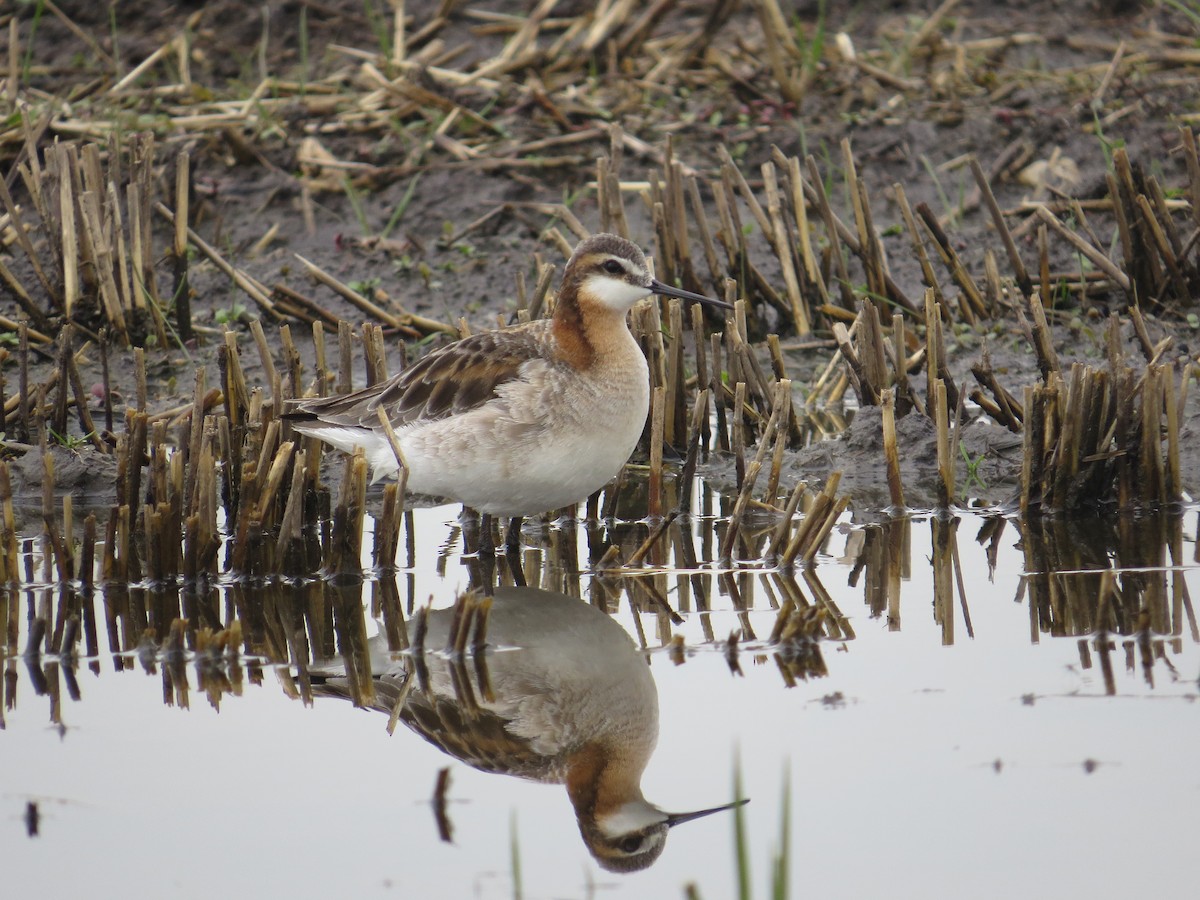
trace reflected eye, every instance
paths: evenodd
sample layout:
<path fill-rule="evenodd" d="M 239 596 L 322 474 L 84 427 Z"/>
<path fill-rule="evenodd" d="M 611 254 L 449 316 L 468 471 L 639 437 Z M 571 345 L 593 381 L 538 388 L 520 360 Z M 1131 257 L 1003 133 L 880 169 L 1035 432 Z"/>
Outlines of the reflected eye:
<path fill-rule="evenodd" d="M 603 268 L 608 274 L 619 275 L 624 273 L 624 269 L 618 261 L 611 259 L 603 263 Z"/>
<path fill-rule="evenodd" d="M 619 847 L 624 853 L 631 854 L 639 850 L 643 840 L 637 836 L 631 836 L 623 839 L 619 842 Z"/>

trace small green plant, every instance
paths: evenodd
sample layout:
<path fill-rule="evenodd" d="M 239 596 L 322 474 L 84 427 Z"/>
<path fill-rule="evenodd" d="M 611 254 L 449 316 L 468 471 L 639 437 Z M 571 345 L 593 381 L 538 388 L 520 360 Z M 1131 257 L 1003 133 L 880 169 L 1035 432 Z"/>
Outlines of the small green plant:
<path fill-rule="evenodd" d="M 1113 156 L 1114 150 L 1125 146 L 1125 140 L 1118 138 L 1110 139 L 1105 135 L 1098 108 L 1093 107 L 1092 111 L 1095 133 L 1100 144 L 1102 153 L 1104 157 L 1107 171 L 1114 171 Z"/>
<path fill-rule="evenodd" d="M 826 197 L 833 197 L 835 184 L 835 172 L 841 172 L 841 166 L 835 162 L 833 152 L 827 141 L 821 140 L 818 148 L 821 161 L 820 170 L 823 174 L 822 179 Z M 847 194 L 847 208 L 853 208 L 853 204 L 849 202 L 849 198 Z"/>
<path fill-rule="evenodd" d="M 94 436 L 94 432 L 84 436 L 79 436 L 67 434 L 60 434 L 52 428 L 48 428 L 49 435 L 54 442 L 65 449 L 73 451 L 77 451 L 88 444 Z"/>
<path fill-rule="evenodd" d="M 983 454 L 973 458 L 968 452 L 964 443 L 960 440 L 959 445 L 960 453 L 967 467 L 967 473 L 966 482 L 963 487 L 964 492 L 970 489 L 973 485 L 978 486 L 982 490 L 986 490 L 988 486 L 979 474 L 978 469 L 984 458 Z"/>
<path fill-rule="evenodd" d="M 221 326 L 228 326 L 232 324 L 245 322 L 248 317 L 247 315 L 248 311 L 245 305 L 237 301 L 233 301 L 228 307 L 224 307 L 214 310 L 213 315 L 214 320 Z"/>
<path fill-rule="evenodd" d="M 361 232 L 364 236 L 368 236 L 372 233 L 361 193 L 353 184 L 351 180 L 347 175 L 343 174 L 342 179 L 343 190 L 359 224 Z"/>
<path fill-rule="evenodd" d="M 807 39 L 798 17 L 793 22 L 793 30 L 802 58 L 802 67 L 805 73 L 811 76 L 817 69 L 822 59 L 826 34 L 826 0 L 819 0 L 816 23 L 812 30 L 811 37 Z"/>
<path fill-rule="evenodd" d="M 185 344 L 181 341 L 172 321 L 171 313 L 178 300 L 178 293 L 172 296 L 167 309 L 150 291 L 139 275 L 135 273 L 137 280 L 136 288 L 141 294 L 146 305 L 153 308 L 153 314 L 162 323 L 164 331 L 168 333 L 175 344 L 187 359 L 190 365 L 193 361 L 189 351 Z M 151 334 L 145 337 L 145 346 L 149 348 L 158 344 L 157 335 Z M 187 250 L 190 259 L 194 257 L 195 249 L 189 244 Z M 177 291 L 184 290 L 184 283 L 179 284 Z"/>
<path fill-rule="evenodd" d="M 427 262 L 423 260 L 417 264 L 417 272 L 424 283 L 427 289 L 433 290 L 440 287 L 441 282 L 433 277 L 434 272 Z"/>
<path fill-rule="evenodd" d="M 363 279 L 348 281 L 348 286 L 357 293 L 364 296 L 369 296 L 381 285 L 381 279 L 378 277 L 371 277 Z"/>
<path fill-rule="evenodd" d="M 364 14 L 369 26 L 377 41 L 380 55 L 386 58 L 390 58 L 392 53 L 390 24 L 386 15 L 370 0 L 364 0 Z"/>
<path fill-rule="evenodd" d="M 32 55 L 35 43 L 35 39 L 39 23 L 45 8 L 45 0 L 36 0 L 28 37 L 26 39 L 26 50 L 22 65 L 21 80 L 27 82 L 29 78 Z"/>
<path fill-rule="evenodd" d="M 1165 5 L 1169 6 L 1189 18 L 1194 26 L 1200 29 L 1200 14 L 1195 3 L 1186 3 L 1181 0 L 1164 0 Z"/>
<path fill-rule="evenodd" d="M 417 172 L 409 182 L 404 194 L 382 231 L 381 236 L 385 238 L 397 227 L 411 203 L 416 188 L 420 181 L 422 173 Z"/>
<path fill-rule="evenodd" d="M 794 126 L 799 143 L 799 152 L 798 157 L 805 160 L 809 154 L 808 147 L 807 132 L 803 122 L 803 117 L 796 116 L 794 122 Z"/>
<path fill-rule="evenodd" d="M 577 202 L 586 192 L 590 190 L 585 184 L 573 191 L 570 190 L 566 187 L 563 188 L 562 197 L 562 205 L 568 209 L 572 209 Z"/>
<path fill-rule="evenodd" d="M 1065 277 L 1060 277 L 1051 294 L 1052 308 L 1063 308 L 1069 306 L 1071 297 L 1071 289 L 1069 283 Z"/>
<path fill-rule="evenodd" d="M 960 183 L 959 204 L 953 204 L 941 181 L 939 174 L 929 158 L 923 153 L 919 159 L 932 180 L 940 201 L 950 222 L 954 222 L 961 216 L 964 191 Z"/>

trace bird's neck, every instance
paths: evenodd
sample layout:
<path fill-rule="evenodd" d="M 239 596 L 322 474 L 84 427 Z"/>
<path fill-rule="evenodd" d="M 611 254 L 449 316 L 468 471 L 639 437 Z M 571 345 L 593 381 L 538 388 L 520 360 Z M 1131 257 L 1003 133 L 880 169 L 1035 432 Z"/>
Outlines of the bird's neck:
<path fill-rule="evenodd" d="M 626 802 L 643 798 L 640 781 L 646 760 L 638 761 L 595 745 L 588 745 L 575 752 L 568 761 L 566 784 L 569 798 L 578 816 L 595 819 L 604 817 Z"/>
<path fill-rule="evenodd" d="M 556 306 L 550 326 L 558 348 L 558 357 L 578 369 L 590 368 L 598 359 L 617 359 L 632 341 L 626 322 L 626 314 L 597 304 L 584 311 L 578 299 L 565 291 Z"/>

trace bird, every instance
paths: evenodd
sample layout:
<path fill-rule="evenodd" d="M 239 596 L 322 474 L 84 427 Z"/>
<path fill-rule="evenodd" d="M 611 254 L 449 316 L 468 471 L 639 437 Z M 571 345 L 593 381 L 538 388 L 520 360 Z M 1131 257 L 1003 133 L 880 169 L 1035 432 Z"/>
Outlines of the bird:
<path fill-rule="evenodd" d="M 658 738 L 658 697 L 651 670 L 626 631 L 607 614 L 579 598 L 536 588 L 505 586 L 496 588 L 486 612 L 474 613 L 485 620 L 487 650 L 475 649 L 471 662 L 449 650 L 457 644 L 454 631 L 464 620 L 464 604 L 479 604 L 479 594 L 461 594 L 454 607 L 427 612 L 424 639 L 409 651 L 391 654 L 382 635 L 369 639 L 367 648 L 372 676 L 369 694 L 362 700 L 362 661 L 355 664 L 352 678 L 340 674 L 344 666 L 315 664 L 310 670 L 317 696 L 337 696 L 394 716 L 445 753 L 481 771 L 565 785 L 585 846 L 603 868 L 621 873 L 648 868 L 661 854 L 671 827 L 743 804 L 745 799 L 693 812 L 669 814 L 645 799 L 640 782 Z"/>
<path fill-rule="evenodd" d="M 653 278 L 641 248 L 619 236 L 600 232 L 581 241 L 568 260 L 552 316 L 503 329 L 477 333 L 434 350 L 389 379 L 348 394 L 291 401 L 283 416 L 297 431 L 349 452 L 361 446 L 375 482 L 406 469 L 406 489 L 457 501 L 483 514 L 484 533 L 490 541 L 491 515 L 515 519 L 507 535 L 512 550 L 521 518 L 579 503 L 614 477 L 627 461 L 642 434 L 649 407 L 650 382 L 646 358 L 627 326 L 626 314 L 636 302 L 654 293 L 732 310 L 728 303 L 665 284 Z M 395 435 L 396 449 L 380 419 L 381 409 Z"/>

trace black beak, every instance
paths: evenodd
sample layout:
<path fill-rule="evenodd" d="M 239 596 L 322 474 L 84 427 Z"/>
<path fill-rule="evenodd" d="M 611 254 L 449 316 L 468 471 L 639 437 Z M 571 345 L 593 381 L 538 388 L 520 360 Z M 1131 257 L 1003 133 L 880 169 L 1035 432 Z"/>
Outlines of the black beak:
<path fill-rule="evenodd" d="M 749 798 L 746 798 L 716 807 L 688 813 L 666 814 L 666 824 L 670 827 L 707 816 L 711 814 L 739 807 L 749 802 Z M 696 295 L 688 295 L 693 297 Z"/>
<path fill-rule="evenodd" d="M 661 295 L 699 302 L 719 308 L 733 311 L 733 306 L 723 301 L 670 286 L 653 278 L 649 286 L 652 292 Z"/>

